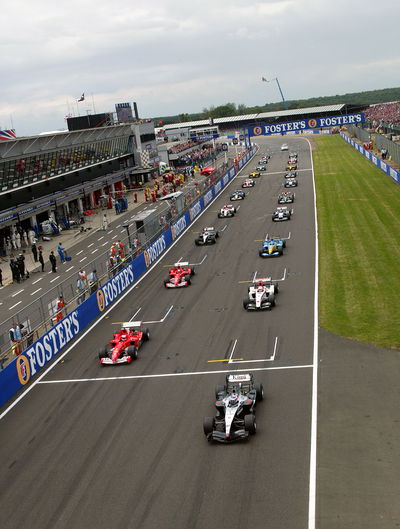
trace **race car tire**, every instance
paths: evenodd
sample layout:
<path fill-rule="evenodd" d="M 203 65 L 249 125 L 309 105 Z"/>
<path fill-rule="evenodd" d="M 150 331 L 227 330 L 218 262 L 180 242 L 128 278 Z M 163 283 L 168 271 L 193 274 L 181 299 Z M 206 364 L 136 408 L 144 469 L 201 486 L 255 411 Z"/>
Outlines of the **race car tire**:
<path fill-rule="evenodd" d="M 284 249 L 285 247 L 286 249 L 286 241 L 283 241 L 283 245 L 282 243 Z"/>
<path fill-rule="evenodd" d="M 255 415 L 253 414 L 249 414 L 244 416 L 244 426 L 245 430 L 249 432 L 253 436 L 256 432 L 256 424 Z"/>
<path fill-rule="evenodd" d="M 215 235 L 215 238 L 218 238 L 219 236 L 218 230 Z"/>
<path fill-rule="evenodd" d="M 248 308 L 248 304 L 249 306 L 250 300 L 247 298 L 246 297 L 243 301 L 243 307 L 247 310 Z"/>
<path fill-rule="evenodd" d="M 236 207 L 234 207 L 233 212 L 233 216 L 237 211 Z"/>
<path fill-rule="evenodd" d="M 219 213 L 218 214 L 218 218 L 223 218 L 223 214 Z"/>
<path fill-rule="evenodd" d="M 214 427 L 215 419 L 212 417 L 204 417 L 203 420 L 203 430 L 205 435 L 208 435 L 212 433 L 214 429 Z"/>
<path fill-rule="evenodd" d="M 264 393 L 263 386 L 262 384 L 256 384 L 254 385 L 256 392 L 256 400 L 258 401 L 262 401 L 264 397 Z"/>
<path fill-rule="evenodd" d="M 129 346 L 125 351 L 127 356 L 130 356 L 132 360 L 137 360 L 138 356 L 138 349 L 134 346 Z"/>
<path fill-rule="evenodd" d="M 169 279 L 168 280 L 164 280 L 164 287 L 167 288 L 169 288 L 167 286 L 169 283 L 170 282 Z"/>
<path fill-rule="evenodd" d="M 144 341 L 148 341 L 150 338 L 150 333 L 149 328 L 145 328 L 143 331 L 143 339 Z"/>
<path fill-rule="evenodd" d="M 277 294 L 279 291 L 279 285 L 280 284 L 276 283 L 274 285 L 274 294 Z"/>
<path fill-rule="evenodd" d="M 198 246 L 200 245 L 200 243 L 198 239 L 195 239 L 195 245 Z"/>
<path fill-rule="evenodd" d="M 278 250 L 278 253 L 280 256 L 283 255 L 283 249 L 279 249 L 281 250 Z"/>
<path fill-rule="evenodd" d="M 104 348 L 100 348 L 99 353 L 99 359 L 106 358 L 108 357 L 108 352 L 107 347 L 102 347 Z"/>
<path fill-rule="evenodd" d="M 191 276 L 195 275 L 195 268 L 193 267 L 192 266 L 190 274 Z"/>
<path fill-rule="evenodd" d="M 186 275 L 185 278 L 184 278 L 187 283 L 188 287 L 191 283 L 191 280 L 190 275 Z"/>
<path fill-rule="evenodd" d="M 223 393 L 225 396 L 226 394 L 226 385 L 218 384 L 215 387 L 215 395 L 216 399 L 218 399 L 220 398 L 220 394 Z"/>

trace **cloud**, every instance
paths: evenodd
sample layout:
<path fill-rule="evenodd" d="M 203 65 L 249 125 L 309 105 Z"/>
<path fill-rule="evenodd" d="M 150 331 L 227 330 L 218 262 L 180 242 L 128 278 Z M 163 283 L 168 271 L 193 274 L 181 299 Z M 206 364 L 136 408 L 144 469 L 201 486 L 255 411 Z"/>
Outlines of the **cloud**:
<path fill-rule="evenodd" d="M 32 3 L 17 1 L 5 3 L 2 9 L 0 39 L 2 80 L 0 106 L 0 126 L 9 126 L 11 114 L 18 134 L 35 134 L 45 129 L 63 128 L 68 107 L 76 108 L 76 100 L 84 91 L 88 98 L 78 109 L 82 112 L 93 111 L 92 102 L 98 112 L 113 111 L 116 102 L 137 101 L 141 115 L 149 117 L 201 111 L 202 108 L 231 101 L 251 106 L 279 100 L 280 96 L 275 83 L 261 83 L 261 77 L 278 77 L 286 98 L 292 99 L 389 87 L 398 85 L 397 21 L 400 14 L 400 4 L 393 0 L 380 0 L 378 13 L 385 13 L 385 46 L 376 46 L 376 40 L 382 34 L 377 19 L 377 5 L 371 0 L 337 1 L 320 0 L 244 1 L 178 0 L 116 0 L 111 3 L 103 0 L 71 1 L 58 3 L 42 0 Z"/>

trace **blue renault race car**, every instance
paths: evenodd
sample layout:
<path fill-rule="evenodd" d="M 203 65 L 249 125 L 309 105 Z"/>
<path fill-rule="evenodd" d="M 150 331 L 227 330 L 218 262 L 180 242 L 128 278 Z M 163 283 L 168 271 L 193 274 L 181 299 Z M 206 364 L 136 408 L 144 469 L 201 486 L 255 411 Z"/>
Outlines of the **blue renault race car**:
<path fill-rule="evenodd" d="M 263 242 L 261 247 L 259 250 L 259 257 L 274 257 L 283 255 L 283 250 L 286 246 L 286 241 L 282 240 L 278 238 L 267 238 Z"/>

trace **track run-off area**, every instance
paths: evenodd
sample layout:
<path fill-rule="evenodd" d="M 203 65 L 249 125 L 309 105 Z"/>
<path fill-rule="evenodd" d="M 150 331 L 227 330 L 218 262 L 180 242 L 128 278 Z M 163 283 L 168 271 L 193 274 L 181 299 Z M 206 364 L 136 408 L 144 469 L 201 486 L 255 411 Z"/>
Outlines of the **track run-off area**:
<path fill-rule="evenodd" d="M 15 400 L 1 410 L 0 437 L 2 473 L 0 483 L 0 528 L 5 529 L 129 529 L 204 529 L 220 526 L 245 529 L 300 529 L 358 527 L 359 517 L 350 521 L 336 512 L 337 488 L 328 484 L 348 477 L 331 457 L 334 450 L 325 436 L 320 447 L 320 426 L 317 420 L 317 396 L 334 397 L 333 383 L 324 372 L 322 383 L 316 379 L 321 365 L 318 348 L 318 248 L 312 151 L 313 142 L 301 137 L 257 138 L 260 151 L 163 256 L 130 290 L 81 336 Z M 265 400 L 257 405 L 257 434 L 246 441 L 228 445 L 208 444 L 202 429 L 203 416 L 214 415 L 214 388 L 231 372 L 253 372 L 255 382 L 264 384 Z M 150 329 L 151 337 L 139 351 L 139 359 L 129 365 L 100 367 L 97 351 L 107 343 L 122 321 L 141 320 Z M 275 223 L 271 220 L 283 182 L 289 152 L 279 149 L 284 142 L 298 154 L 298 184 L 290 222 Z M 248 284 L 254 277 L 281 279 L 275 307 L 270 311 L 248 312 L 242 307 Z M 239 208 L 235 217 L 219 219 L 217 213 L 265 153 L 272 154 L 265 172 L 243 200 L 234 204 Z M 178 261 L 187 261 L 197 269 L 191 285 L 183 289 L 165 289 L 163 285 L 169 266 Z M 283 256 L 264 259 L 258 256 L 259 244 L 266 235 L 289 237 Z M 205 226 L 214 226 L 221 233 L 216 245 L 195 247 L 195 236 Z M 335 352 L 335 345 L 328 333 L 323 335 L 324 349 Z M 334 424 L 323 421 L 324 433 L 334 436 Z M 327 413 L 324 401 L 318 412 L 323 418 Z M 345 339 L 339 340 L 342 352 L 349 346 Z M 335 373 L 339 366 L 331 360 L 330 367 Z M 322 479 L 317 478 L 323 461 Z M 346 391 L 336 397 L 342 402 Z"/>

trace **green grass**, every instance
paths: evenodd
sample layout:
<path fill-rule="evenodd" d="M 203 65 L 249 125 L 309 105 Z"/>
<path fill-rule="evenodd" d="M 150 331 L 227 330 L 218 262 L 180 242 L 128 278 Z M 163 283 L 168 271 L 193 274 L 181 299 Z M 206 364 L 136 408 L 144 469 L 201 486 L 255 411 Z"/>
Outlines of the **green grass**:
<path fill-rule="evenodd" d="M 313 137 L 315 147 L 313 153 L 317 199 L 317 208 L 319 232 L 319 317 L 321 326 L 342 336 L 385 347 L 400 348 L 400 186 L 371 163 L 338 136 Z"/>

